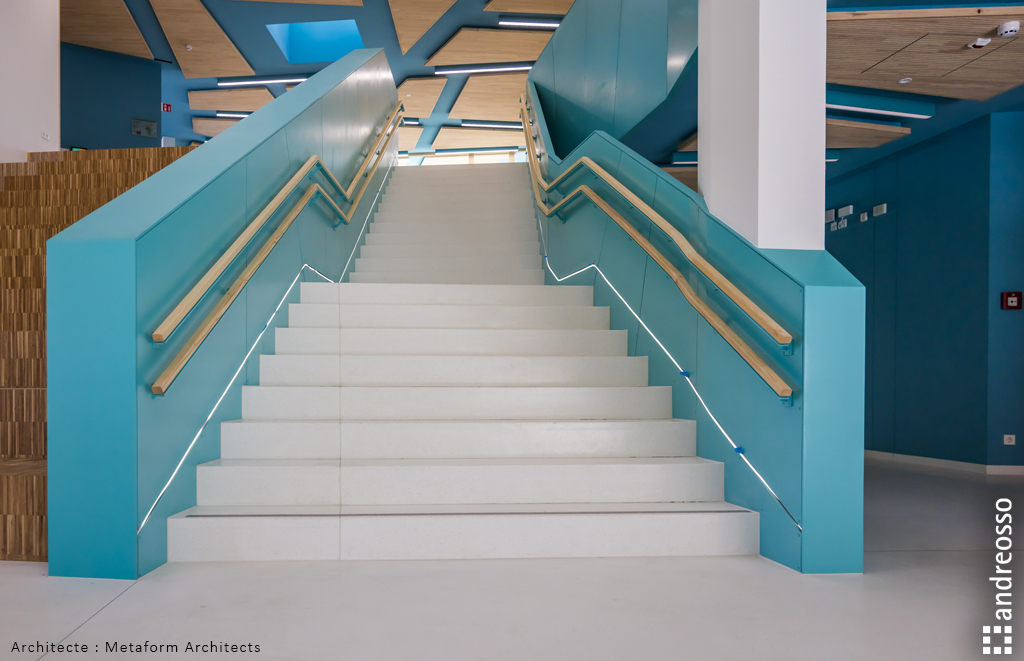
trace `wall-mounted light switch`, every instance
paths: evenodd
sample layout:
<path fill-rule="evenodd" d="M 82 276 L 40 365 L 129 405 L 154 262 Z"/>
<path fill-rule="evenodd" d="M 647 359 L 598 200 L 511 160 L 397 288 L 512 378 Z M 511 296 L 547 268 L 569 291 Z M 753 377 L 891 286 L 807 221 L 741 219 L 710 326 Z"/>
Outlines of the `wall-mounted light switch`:
<path fill-rule="evenodd" d="M 835 220 L 836 213 L 835 209 L 830 209 L 825 211 L 825 223 L 829 223 Z"/>
<path fill-rule="evenodd" d="M 879 205 L 874 206 L 872 211 L 872 215 L 875 216 L 883 215 L 887 213 L 887 202 Z"/>
<path fill-rule="evenodd" d="M 867 222 L 868 218 L 868 213 L 866 212 L 862 212 L 860 216 L 860 222 Z"/>
<path fill-rule="evenodd" d="M 853 205 L 848 205 L 837 210 L 837 215 L 842 218 L 853 214 Z"/>
<path fill-rule="evenodd" d="M 1015 445 L 1015 435 L 1004 435 L 1004 445 Z"/>

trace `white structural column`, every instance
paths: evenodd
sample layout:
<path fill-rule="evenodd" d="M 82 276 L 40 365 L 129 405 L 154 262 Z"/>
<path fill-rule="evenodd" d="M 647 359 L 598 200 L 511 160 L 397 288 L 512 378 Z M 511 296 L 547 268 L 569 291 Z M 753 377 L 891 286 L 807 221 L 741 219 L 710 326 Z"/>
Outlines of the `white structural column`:
<path fill-rule="evenodd" d="M 0 0 L 0 85 L 4 98 L 0 105 L 0 162 L 24 162 L 28 151 L 54 151 L 60 149 L 60 0 Z"/>
<path fill-rule="evenodd" d="M 699 140 L 699 186 L 712 213 L 760 248 L 824 249 L 824 240 L 826 17 L 826 0 L 699 0 L 699 87 L 698 110 Z"/>

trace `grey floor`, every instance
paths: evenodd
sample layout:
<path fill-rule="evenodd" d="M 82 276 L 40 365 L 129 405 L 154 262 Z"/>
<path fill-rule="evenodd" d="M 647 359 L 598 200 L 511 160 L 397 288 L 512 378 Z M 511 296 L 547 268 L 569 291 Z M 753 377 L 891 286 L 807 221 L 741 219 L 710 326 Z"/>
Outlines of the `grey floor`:
<path fill-rule="evenodd" d="M 160 658 L 238 658 L 240 654 L 184 653 L 186 643 L 259 644 L 262 659 L 443 660 L 607 659 L 784 660 L 925 659 L 931 661 L 981 659 L 981 626 L 994 624 L 994 592 L 987 580 L 994 567 L 994 501 L 1008 496 L 1024 510 L 1024 478 L 995 478 L 869 462 L 866 469 L 865 574 L 807 577 L 759 557 L 709 558 L 226 564 L 166 565 L 137 581 L 47 578 L 45 564 L 0 563 L 0 658 L 63 658 L 64 654 L 12 654 L 13 642 L 88 643 L 91 658 L 105 658 L 105 642 L 177 644 L 180 654 L 138 654 Z"/>

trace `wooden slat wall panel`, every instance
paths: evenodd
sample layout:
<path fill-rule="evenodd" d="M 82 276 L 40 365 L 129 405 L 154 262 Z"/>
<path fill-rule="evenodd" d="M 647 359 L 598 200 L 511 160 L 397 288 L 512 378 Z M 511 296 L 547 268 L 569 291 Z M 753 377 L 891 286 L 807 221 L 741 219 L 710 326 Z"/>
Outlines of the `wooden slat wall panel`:
<path fill-rule="evenodd" d="M 485 7 L 485 11 L 513 13 L 545 14 L 552 15 L 565 15 L 572 5 L 574 0 L 493 0 Z"/>
<path fill-rule="evenodd" d="M 455 0 L 389 0 L 392 16 L 403 55 L 409 51 L 412 47 L 449 8 L 454 4 Z"/>
<path fill-rule="evenodd" d="M 476 129 L 465 129 L 453 127 L 442 127 L 432 146 L 435 149 L 452 149 L 498 147 L 525 146 L 525 135 L 524 131 Z"/>
<path fill-rule="evenodd" d="M 404 116 L 409 117 L 424 118 L 429 117 L 447 81 L 444 77 L 434 77 L 432 78 L 407 78 L 398 88 L 398 98 L 404 105 Z"/>
<path fill-rule="evenodd" d="M 519 121 L 519 99 L 526 89 L 527 73 L 471 75 L 453 107 L 450 116 L 455 118 L 466 119 L 511 121 Z"/>
<path fill-rule="evenodd" d="M 273 96 L 265 86 L 243 89 L 192 90 L 188 92 L 189 105 L 191 110 L 250 111 L 255 111 L 274 100 Z"/>
<path fill-rule="evenodd" d="M 200 0 L 150 0 L 165 35 L 186 78 L 252 76 L 255 72 Z M 188 45 L 193 46 L 191 51 L 185 50 Z"/>
<path fill-rule="evenodd" d="M 426 62 L 427 66 L 533 61 L 537 59 L 553 35 L 553 31 L 540 31 L 463 28 Z"/>
<path fill-rule="evenodd" d="M 46 560 L 46 392 L 45 241 L 122 192 L 194 149 L 189 147 L 71 152 L 51 152 L 31 154 L 29 164 L 0 164 L 0 307 L 0 560 Z"/>
<path fill-rule="evenodd" d="M 147 59 L 154 59 L 152 53 L 135 21 L 123 0 L 60 0 L 60 41 Z"/>
<path fill-rule="evenodd" d="M 827 82 L 966 99 L 985 100 L 1024 83 L 1024 38 L 998 38 L 994 32 L 1001 23 L 1010 20 L 1024 21 L 1024 6 L 974 9 L 956 8 L 863 12 L 829 12 L 827 29 Z M 979 51 L 969 51 L 965 45 L 977 37 L 992 37 L 992 44 Z M 899 84 L 898 80 L 907 77 L 914 78 L 909 84 Z"/>

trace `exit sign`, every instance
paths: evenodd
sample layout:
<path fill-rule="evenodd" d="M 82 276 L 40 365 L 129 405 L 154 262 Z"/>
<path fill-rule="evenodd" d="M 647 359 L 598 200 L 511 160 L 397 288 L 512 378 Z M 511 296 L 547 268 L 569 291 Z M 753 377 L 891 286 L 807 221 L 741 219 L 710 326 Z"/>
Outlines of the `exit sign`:
<path fill-rule="evenodd" d="M 167 103 L 162 103 L 162 111 L 170 113 L 172 111 L 172 107 L 171 104 Z"/>

